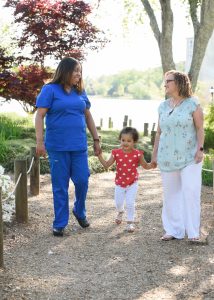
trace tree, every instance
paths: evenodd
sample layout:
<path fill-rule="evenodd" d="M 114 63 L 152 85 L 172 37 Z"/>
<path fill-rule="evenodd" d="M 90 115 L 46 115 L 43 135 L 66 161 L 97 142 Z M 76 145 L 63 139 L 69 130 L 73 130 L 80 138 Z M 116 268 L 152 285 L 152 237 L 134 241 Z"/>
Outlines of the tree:
<path fill-rule="evenodd" d="M 197 83 L 198 77 L 208 43 L 211 36 L 213 32 L 214 26 L 214 5 L 213 0 L 188 0 L 189 10 L 194 30 L 194 43 L 192 60 L 189 72 L 189 76 L 191 80 L 192 84 L 193 90 L 195 90 Z M 159 0 L 160 5 L 161 9 L 161 18 L 162 30 L 160 30 L 154 11 L 150 3 L 152 1 L 145 0 L 141 0 L 143 6 L 150 20 L 150 25 L 158 44 L 160 53 L 163 71 L 164 73 L 170 69 L 175 69 L 175 64 L 173 59 L 172 44 L 173 22 L 173 12 L 171 8 L 171 0 Z"/>
<path fill-rule="evenodd" d="M 18 101 L 22 106 L 25 111 L 29 113 L 33 113 L 36 110 L 35 105 L 35 99 L 46 79 L 48 79 L 51 75 L 53 73 L 46 68 L 35 65 L 30 65 L 26 66 L 20 65 L 15 72 L 8 72 L 4 74 L 4 80 L 0 81 L 0 90 L 2 89 L 1 95 L 7 100 L 13 99 Z M 2 87 L 1 82 L 5 85 Z"/>
<path fill-rule="evenodd" d="M 137 16 L 135 20 L 138 24 L 144 22 L 144 17 L 143 13 L 147 15 L 149 19 L 151 28 L 158 45 L 160 54 L 163 73 L 171 69 L 176 69 L 175 63 L 173 57 L 173 52 L 172 41 L 174 22 L 174 16 L 172 4 L 173 1 L 169 0 L 155 0 L 151 1 L 145 0 L 139 0 L 138 2 L 131 0 L 124 0 L 126 11 L 128 15 L 133 15 L 133 10 L 135 10 Z M 195 90 L 201 66 L 209 40 L 213 32 L 214 26 L 214 5 L 213 0 L 182 0 L 183 4 L 187 9 L 188 19 L 191 19 L 194 31 L 194 38 L 193 55 L 190 68 L 188 74 L 191 80 L 193 90 Z M 125 24 L 130 21 L 125 18 Z M 143 8 L 141 11 L 141 5 Z"/>
<path fill-rule="evenodd" d="M 20 1 L 16 0 L 7 0 L 5 6 L 14 8 L 14 15 L 15 23 L 18 23 L 20 28 L 22 29 L 21 36 L 17 37 L 19 52 L 13 55 L 13 63 L 11 62 L 10 68 L 1 62 L 8 61 L 9 57 L 7 57 L 6 50 L 0 50 L 0 68 L 1 73 L 0 90 L 0 96 L 5 97 L 6 100 L 15 99 L 23 104 L 23 108 L 29 111 L 29 105 L 32 105 L 32 111 L 35 111 L 35 96 L 49 74 L 50 77 L 50 69 L 44 68 L 48 58 L 58 60 L 65 56 L 72 56 L 82 61 L 85 55 L 84 51 L 88 48 L 95 50 L 105 45 L 106 41 L 102 34 L 88 19 L 91 12 L 91 6 L 83 1 L 71 0 L 24 0 Z"/>
<path fill-rule="evenodd" d="M 14 12 L 15 22 L 24 25 L 23 33 L 19 40 L 18 46 L 22 49 L 29 45 L 32 47 L 31 52 L 31 56 L 37 61 L 43 63 L 46 56 L 54 56 L 55 59 L 60 59 L 64 56 L 72 56 L 82 60 L 84 56 L 83 50 L 88 46 L 92 49 L 97 49 L 101 44 L 105 43 L 105 39 L 100 37 L 100 32 L 87 18 L 92 11 L 90 5 L 83 1 L 71 0 L 59 0 L 55 1 L 47 0 L 24 0 L 20 1 L 16 0 L 7 0 L 5 6 L 14 7 Z"/>

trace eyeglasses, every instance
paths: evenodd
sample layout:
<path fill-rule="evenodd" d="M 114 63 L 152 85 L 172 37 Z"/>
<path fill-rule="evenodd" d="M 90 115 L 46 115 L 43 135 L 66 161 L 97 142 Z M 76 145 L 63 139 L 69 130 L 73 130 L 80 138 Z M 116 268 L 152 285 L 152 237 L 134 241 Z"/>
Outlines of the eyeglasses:
<path fill-rule="evenodd" d="M 168 79 L 164 81 L 165 84 L 169 84 L 168 83 L 176 80 L 173 79 Z"/>

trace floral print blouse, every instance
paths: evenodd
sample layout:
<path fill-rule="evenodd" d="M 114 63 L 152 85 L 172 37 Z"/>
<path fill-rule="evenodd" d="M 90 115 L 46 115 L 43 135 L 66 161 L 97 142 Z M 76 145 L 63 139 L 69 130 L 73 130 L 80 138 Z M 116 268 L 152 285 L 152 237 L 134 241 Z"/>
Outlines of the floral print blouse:
<path fill-rule="evenodd" d="M 170 105 L 170 98 L 161 103 L 158 109 L 159 117 L 159 123 L 161 131 L 160 139 L 158 149 L 158 155 L 157 159 L 160 170 L 166 172 L 175 171 L 181 169 L 190 164 L 194 163 L 194 157 L 196 153 L 197 147 L 197 140 L 196 129 L 194 125 L 193 116 L 193 112 L 197 109 L 198 103 L 197 99 L 191 97 L 185 99 L 180 105 L 174 108 L 174 111 Z"/>

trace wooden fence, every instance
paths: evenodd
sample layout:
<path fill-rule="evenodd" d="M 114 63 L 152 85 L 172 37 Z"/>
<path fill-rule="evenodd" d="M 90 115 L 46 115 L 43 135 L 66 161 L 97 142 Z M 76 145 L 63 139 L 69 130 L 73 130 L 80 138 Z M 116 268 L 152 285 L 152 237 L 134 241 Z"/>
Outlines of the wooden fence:
<path fill-rule="evenodd" d="M 132 121 L 133 120 L 129 119 L 128 115 L 125 115 L 124 118 L 124 120 L 121 128 L 129 126 L 130 128 L 132 125 Z M 156 134 L 155 127 L 156 124 L 154 122 L 151 131 L 151 142 L 152 146 L 154 145 L 155 137 Z M 149 136 L 149 123 L 144 123 L 144 136 Z M 113 128 L 113 121 L 111 117 L 109 117 L 108 120 L 108 128 L 111 129 Z M 103 126 L 103 120 L 101 117 L 100 121 L 100 125 L 98 126 L 97 127 L 98 130 L 101 130 Z"/>
<path fill-rule="evenodd" d="M 31 160 L 29 169 L 27 171 L 27 159 L 18 159 L 14 161 L 14 165 L 15 185 L 13 192 L 9 194 L 9 195 L 6 199 L 2 199 L 2 189 L 0 186 L 0 267 L 3 267 L 4 263 L 3 258 L 3 225 L 2 202 L 7 200 L 15 193 L 15 217 L 17 222 L 22 223 L 28 223 L 28 193 L 27 188 L 28 176 L 26 175 L 30 174 L 30 194 L 35 196 L 39 194 L 40 190 L 40 159 L 36 155 L 36 147 L 32 147 L 30 155 Z"/>

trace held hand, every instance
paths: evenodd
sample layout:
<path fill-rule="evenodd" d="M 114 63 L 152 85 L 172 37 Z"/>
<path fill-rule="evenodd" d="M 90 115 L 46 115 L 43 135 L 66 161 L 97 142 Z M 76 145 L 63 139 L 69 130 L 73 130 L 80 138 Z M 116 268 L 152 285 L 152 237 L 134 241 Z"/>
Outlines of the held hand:
<path fill-rule="evenodd" d="M 152 169 L 157 168 L 157 163 L 153 161 L 152 163 L 151 161 L 151 167 L 154 168 Z"/>
<path fill-rule="evenodd" d="M 204 156 L 203 151 L 198 150 L 195 155 L 195 161 L 196 163 L 200 163 L 203 159 L 203 154 Z"/>
<path fill-rule="evenodd" d="M 151 165 L 155 166 L 153 167 L 156 168 L 157 166 L 157 159 L 156 155 L 153 155 L 151 159 Z"/>
<path fill-rule="evenodd" d="M 46 150 L 43 142 L 41 143 L 37 143 L 36 148 L 36 154 L 39 158 L 41 156 L 45 158 L 46 158 Z"/>
<path fill-rule="evenodd" d="M 97 156 L 102 153 L 101 147 L 100 146 L 99 141 L 94 141 L 94 146 L 93 144 L 94 151 L 94 155 Z"/>

